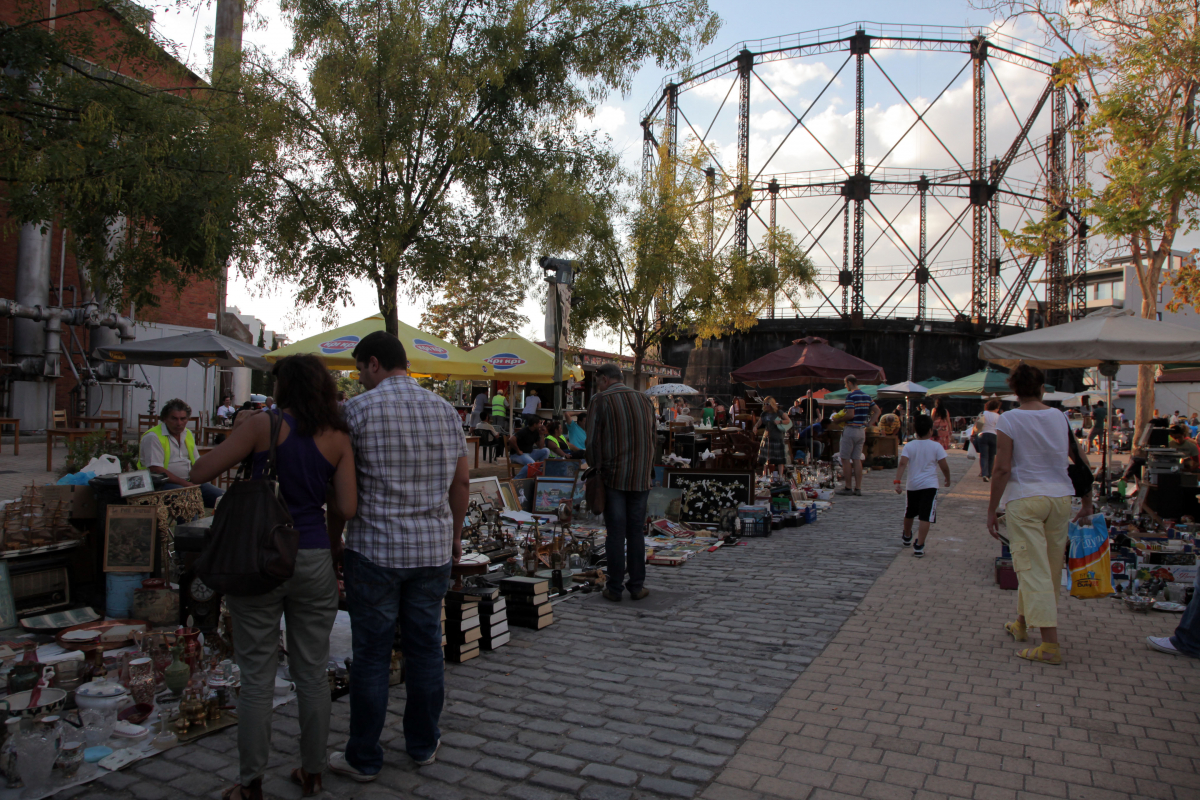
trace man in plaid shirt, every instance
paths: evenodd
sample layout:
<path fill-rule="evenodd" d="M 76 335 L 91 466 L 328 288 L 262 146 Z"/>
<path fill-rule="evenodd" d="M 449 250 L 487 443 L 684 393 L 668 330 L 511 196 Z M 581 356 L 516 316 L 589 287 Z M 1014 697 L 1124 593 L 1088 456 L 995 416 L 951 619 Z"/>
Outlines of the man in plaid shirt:
<path fill-rule="evenodd" d="M 440 738 L 438 724 L 444 700 L 444 672 L 440 617 L 453 563 L 461 557 L 461 530 L 468 503 L 469 473 L 466 446 L 458 414 L 447 401 L 422 388 L 407 373 L 407 357 L 402 343 L 389 333 L 375 331 L 362 339 L 353 352 L 362 383 L 369 391 L 346 402 L 343 408 L 354 448 L 359 495 L 358 512 L 346 527 L 344 566 L 345 588 L 352 624 L 353 660 L 350 669 L 350 731 L 345 751 L 332 753 L 329 769 L 360 782 L 375 780 L 383 764 L 383 751 L 379 743 L 388 704 L 388 681 L 394 635 L 399 624 L 405 667 L 407 697 L 403 723 L 406 751 L 418 765 L 433 763 Z"/>

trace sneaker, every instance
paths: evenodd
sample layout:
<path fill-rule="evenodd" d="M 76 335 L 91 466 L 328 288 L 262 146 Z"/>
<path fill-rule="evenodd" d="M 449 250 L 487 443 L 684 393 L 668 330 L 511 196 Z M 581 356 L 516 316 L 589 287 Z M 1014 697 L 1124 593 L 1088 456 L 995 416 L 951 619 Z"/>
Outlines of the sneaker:
<path fill-rule="evenodd" d="M 1159 637 L 1149 636 L 1145 639 L 1149 647 L 1158 651 L 1174 655 L 1185 655 L 1175 647 L 1171 641 L 1170 637 Z"/>
<path fill-rule="evenodd" d="M 847 488 L 837 489 L 836 494 L 841 495 L 847 496 L 852 495 L 855 493 L 853 489 Z"/>
<path fill-rule="evenodd" d="M 630 590 L 631 599 L 636 601 L 643 599 L 649 595 L 650 589 L 642 588 L 637 590 Z"/>
<path fill-rule="evenodd" d="M 622 599 L 621 593 L 615 593 L 606 588 L 602 591 L 602 595 L 605 599 L 616 602 L 620 602 Z"/>
<path fill-rule="evenodd" d="M 912 545 L 914 537 L 910 534 L 906 535 L 902 534 L 902 544 L 904 547 L 908 547 Z"/>
<path fill-rule="evenodd" d="M 343 751 L 335 751 L 330 756 L 328 764 L 329 770 L 333 772 L 358 782 L 371 782 L 377 779 L 378 774 L 366 774 L 360 771 L 349 764 Z"/>
<path fill-rule="evenodd" d="M 853 495 L 856 496 L 861 496 L 862 494 L 861 489 L 854 489 L 853 491 Z"/>
<path fill-rule="evenodd" d="M 990 482 L 990 477 L 986 476 L 983 476 L 982 479 L 983 482 L 986 483 Z"/>
<path fill-rule="evenodd" d="M 433 764 L 435 761 L 437 752 L 440 747 L 440 737 L 435 745 L 434 751 L 431 755 L 424 759 L 416 759 L 414 756 L 413 761 L 419 766 L 427 766 Z"/>
<path fill-rule="evenodd" d="M 917 558 L 923 558 L 925 553 L 925 545 L 918 543 L 914 543 L 913 548 L 913 556 Z"/>

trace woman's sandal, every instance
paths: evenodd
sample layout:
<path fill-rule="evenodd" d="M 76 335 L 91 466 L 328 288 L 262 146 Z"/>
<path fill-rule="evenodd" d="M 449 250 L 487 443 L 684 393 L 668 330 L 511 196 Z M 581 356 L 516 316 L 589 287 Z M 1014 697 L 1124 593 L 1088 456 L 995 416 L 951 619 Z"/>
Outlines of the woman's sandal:
<path fill-rule="evenodd" d="M 1041 663 L 1056 665 L 1062 665 L 1062 659 L 1061 652 L 1058 645 L 1044 642 L 1035 648 L 1028 648 L 1018 651 L 1017 655 L 1024 659 Z"/>
<path fill-rule="evenodd" d="M 261 778 L 253 780 L 248 786 L 236 784 L 222 792 L 222 800 L 263 800 L 261 784 Z"/>
<path fill-rule="evenodd" d="M 1017 621 L 1013 621 L 1004 623 L 1004 629 L 1012 636 L 1015 641 L 1022 642 L 1029 640 L 1026 626 L 1022 625 Z"/>
<path fill-rule="evenodd" d="M 291 773 L 291 781 L 302 787 L 302 797 L 310 797 L 320 793 L 323 789 L 321 773 L 311 774 L 304 771 L 303 768 L 295 768 Z"/>

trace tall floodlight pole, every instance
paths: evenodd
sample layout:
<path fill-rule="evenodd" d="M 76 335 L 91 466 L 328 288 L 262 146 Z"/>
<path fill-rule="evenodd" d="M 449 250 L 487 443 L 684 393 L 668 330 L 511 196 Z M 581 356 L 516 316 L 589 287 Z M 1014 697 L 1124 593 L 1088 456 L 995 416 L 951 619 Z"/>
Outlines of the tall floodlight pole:
<path fill-rule="evenodd" d="M 754 56 L 749 50 L 741 50 L 738 59 L 739 91 L 737 189 L 735 193 L 735 218 L 734 245 L 735 255 L 745 259 L 748 255 L 748 225 L 752 194 L 750 185 L 749 164 L 750 90 L 750 77 L 753 70 Z"/>
<path fill-rule="evenodd" d="M 922 174 L 918 182 L 919 200 L 919 239 L 918 262 L 915 276 L 918 290 L 918 301 L 916 317 L 917 322 L 923 322 L 927 312 L 927 286 L 929 279 L 929 272 L 927 262 L 927 195 L 930 187 L 930 183 L 926 175 Z"/>
<path fill-rule="evenodd" d="M 972 207 L 972 288 L 970 316 L 973 323 L 982 323 L 988 319 L 988 272 L 987 257 L 988 225 L 987 220 L 990 195 L 990 185 L 987 179 L 986 152 L 986 117 L 985 74 L 987 54 L 987 40 L 978 36 L 970 44 L 973 76 L 973 150 L 972 173 L 970 185 L 970 200 Z"/>
<path fill-rule="evenodd" d="M 768 186 L 770 198 L 770 220 L 769 257 L 772 269 L 773 279 L 770 295 L 770 305 L 768 318 L 775 319 L 776 289 L 778 283 L 777 272 L 777 248 L 776 244 L 777 224 L 777 200 L 780 187 L 776 179 L 772 179 Z"/>
<path fill-rule="evenodd" d="M 849 197 L 854 202 L 852 283 L 850 312 L 852 322 L 861 325 L 863 318 L 864 301 L 865 211 L 864 204 L 870 197 L 871 181 L 865 170 L 865 82 L 864 78 L 865 58 L 869 53 L 871 40 L 861 28 L 851 39 L 851 50 L 856 62 L 855 166 L 855 174 L 847 181 L 850 186 Z"/>
<path fill-rule="evenodd" d="M 212 85 L 219 90 L 236 91 L 240 76 L 244 7 L 242 0 L 217 0 L 212 69 Z M 227 302 L 228 261 L 222 264 L 219 279 L 216 318 L 216 332 L 221 334 Z"/>
<path fill-rule="evenodd" d="M 569 260 L 544 256 L 538 261 L 545 273 L 545 279 L 552 290 L 547 294 L 554 306 L 553 314 L 554 382 L 554 419 L 562 421 L 563 416 L 563 398 L 562 394 L 563 364 L 562 336 L 564 325 L 567 321 L 563 316 L 565 299 L 568 304 L 578 262 Z"/>

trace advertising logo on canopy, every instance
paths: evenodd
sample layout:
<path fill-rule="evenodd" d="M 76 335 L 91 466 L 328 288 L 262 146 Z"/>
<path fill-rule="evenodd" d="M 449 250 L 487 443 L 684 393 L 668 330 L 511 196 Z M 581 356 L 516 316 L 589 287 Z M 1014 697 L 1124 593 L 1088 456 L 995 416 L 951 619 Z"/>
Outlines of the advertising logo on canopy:
<path fill-rule="evenodd" d="M 335 339 L 320 343 L 319 348 L 322 353 L 336 355 L 352 350 L 360 340 L 360 336 L 350 335 L 346 335 Z"/>
<path fill-rule="evenodd" d="M 521 366 L 528 362 L 516 354 L 508 353 L 499 353 L 483 360 L 499 371 L 503 371 Z"/>
<path fill-rule="evenodd" d="M 445 360 L 449 358 L 449 351 L 439 345 L 420 339 L 414 339 L 413 341 L 416 348 L 436 358 Z"/>

